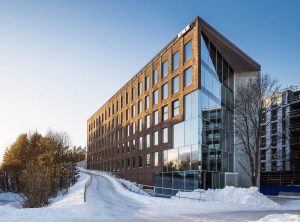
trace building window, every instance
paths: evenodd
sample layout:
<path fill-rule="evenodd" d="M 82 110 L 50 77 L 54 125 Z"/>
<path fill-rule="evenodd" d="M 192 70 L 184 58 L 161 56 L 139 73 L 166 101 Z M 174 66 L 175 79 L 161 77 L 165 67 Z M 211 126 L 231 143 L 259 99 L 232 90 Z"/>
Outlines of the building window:
<path fill-rule="evenodd" d="M 155 85 L 158 81 L 158 72 L 156 68 L 153 72 L 153 85 Z"/>
<path fill-rule="evenodd" d="M 149 96 L 146 96 L 145 99 L 145 109 L 146 111 L 149 107 Z"/>
<path fill-rule="evenodd" d="M 131 113 L 132 115 L 130 116 L 134 117 L 135 115 L 135 105 L 133 105 L 131 109 Z"/>
<path fill-rule="evenodd" d="M 126 152 L 129 153 L 130 149 L 130 142 L 128 140 L 126 148 Z"/>
<path fill-rule="evenodd" d="M 133 157 L 132 160 L 132 164 L 133 168 L 136 168 L 137 164 L 136 159 L 136 157 Z"/>
<path fill-rule="evenodd" d="M 168 128 L 164 128 L 162 132 L 162 138 L 163 138 L 162 142 L 164 143 L 168 143 Z"/>
<path fill-rule="evenodd" d="M 136 123 L 134 121 L 132 124 L 132 134 L 135 134 L 136 130 Z"/>
<path fill-rule="evenodd" d="M 138 113 L 141 113 L 142 111 L 142 101 L 140 101 L 142 100 L 138 101 Z"/>
<path fill-rule="evenodd" d="M 138 160 L 139 163 L 139 167 L 142 168 L 143 166 L 143 157 L 141 156 L 138 157 L 139 161 Z"/>
<path fill-rule="evenodd" d="M 157 104 L 158 102 L 158 90 L 154 90 L 156 91 L 153 91 L 153 105 Z"/>
<path fill-rule="evenodd" d="M 150 115 L 147 115 L 145 118 L 146 124 L 146 128 L 150 128 Z"/>
<path fill-rule="evenodd" d="M 178 68 L 179 64 L 179 52 L 178 51 L 176 52 L 172 55 L 172 70 L 176 70 L 174 69 Z"/>
<path fill-rule="evenodd" d="M 153 124 L 156 125 L 158 124 L 158 110 L 156 110 L 155 112 L 154 110 L 153 117 Z"/>
<path fill-rule="evenodd" d="M 134 138 L 132 141 L 132 150 L 135 150 L 136 146 L 136 140 Z"/>
<path fill-rule="evenodd" d="M 146 136 L 146 148 L 150 148 L 150 134 L 149 134 L 147 135 Z"/>
<path fill-rule="evenodd" d="M 150 86 L 149 80 L 149 76 L 146 76 L 145 79 L 145 91 L 149 89 L 149 84 Z"/>
<path fill-rule="evenodd" d="M 126 92 L 125 96 L 126 102 L 126 106 L 128 103 L 128 99 L 129 101 L 128 96 L 128 92 Z"/>
<path fill-rule="evenodd" d="M 168 61 L 164 61 L 162 64 L 162 78 L 166 77 L 168 74 Z"/>
<path fill-rule="evenodd" d="M 185 87 L 191 84 L 192 82 L 192 68 L 190 67 L 184 70 L 184 87 Z"/>
<path fill-rule="evenodd" d="M 190 41 L 184 45 L 184 62 L 188 60 L 190 57 L 191 59 L 192 53 L 192 41 Z"/>
<path fill-rule="evenodd" d="M 146 166 L 149 167 L 150 167 L 151 157 L 150 153 L 149 155 L 148 153 L 146 156 Z"/>
<path fill-rule="evenodd" d="M 179 115 L 179 102 L 180 101 L 176 100 L 172 102 L 172 116 L 175 117 L 175 116 Z"/>
<path fill-rule="evenodd" d="M 172 94 L 173 94 L 179 91 L 179 76 L 177 76 L 173 78 L 172 81 Z"/>
<path fill-rule="evenodd" d="M 153 133 L 153 142 L 154 146 L 157 146 L 158 144 L 158 131 L 157 131 Z"/>
<path fill-rule="evenodd" d="M 134 88 L 132 88 L 131 93 L 131 98 L 133 101 L 134 97 Z"/>
<path fill-rule="evenodd" d="M 139 131 L 142 131 L 142 119 L 138 119 L 138 127 Z"/>
<path fill-rule="evenodd" d="M 130 169 L 130 159 L 128 158 L 126 159 L 127 165 L 127 169 Z"/>
<path fill-rule="evenodd" d="M 128 110 L 127 108 L 125 113 L 126 117 L 126 122 L 128 119 Z"/>
<path fill-rule="evenodd" d="M 168 96 L 168 83 L 165 83 L 162 87 L 162 99 L 166 99 Z"/>
<path fill-rule="evenodd" d="M 154 166 L 158 166 L 158 152 L 155 152 L 154 155 Z"/>
<path fill-rule="evenodd" d="M 130 125 L 127 125 L 126 128 L 127 133 L 126 131 L 126 133 L 127 135 L 125 136 L 129 136 L 130 134 Z"/>
<path fill-rule="evenodd" d="M 166 121 L 168 118 L 168 105 L 167 105 L 163 107 L 162 108 L 162 121 Z"/>
<path fill-rule="evenodd" d="M 140 96 L 142 92 L 142 82 L 139 82 L 138 85 L 138 96 Z"/>
<path fill-rule="evenodd" d="M 142 150 L 143 148 L 143 137 L 139 137 L 139 143 L 138 147 L 139 145 L 139 150 Z"/>

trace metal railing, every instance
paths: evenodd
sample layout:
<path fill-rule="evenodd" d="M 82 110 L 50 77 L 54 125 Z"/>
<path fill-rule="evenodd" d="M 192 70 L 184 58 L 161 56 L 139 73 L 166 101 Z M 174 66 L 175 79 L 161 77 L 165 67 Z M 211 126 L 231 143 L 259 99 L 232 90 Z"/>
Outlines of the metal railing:
<path fill-rule="evenodd" d="M 203 200 L 203 196 L 204 190 L 198 189 L 200 190 L 194 190 L 180 189 L 163 187 L 146 185 L 128 181 L 130 183 L 125 183 L 126 180 L 120 177 L 116 174 L 113 174 L 109 172 L 108 172 L 94 170 L 92 171 L 95 171 L 95 175 L 107 174 L 115 178 L 116 180 L 123 188 L 135 193 L 142 195 L 148 194 L 149 196 L 161 198 L 169 198 L 173 197 L 181 199 L 187 199 L 200 201 Z M 196 193 L 198 194 L 194 197 L 190 197 L 183 194 L 181 193 Z M 91 182 L 91 180 L 86 182 L 85 191 L 85 202 L 86 200 L 86 191 Z M 90 172 L 82 171 L 88 173 L 94 173 Z"/>
<path fill-rule="evenodd" d="M 126 189 L 132 192 L 139 194 L 146 193 L 151 196 L 156 197 L 160 197 L 169 198 L 173 197 L 180 198 L 196 200 L 200 201 L 203 200 L 202 196 L 204 192 L 204 190 L 193 190 L 179 189 L 163 187 L 146 185 L 145 184 L 141 184 L 130 182 L 129 185 L 130 183 L 129 187 L 128 184 L 122 183 L 123 178 L 121 178 L 116 174 L 107 173 L 109 174 L 117 179 L 120 184 Z M 197 198 L 189 197 L 185 196 L 180 193 L 184 192 L 188 193 L 189 192 L 198 193 Z M 134 188 L 138 188 L 137 190 Z"/>
<path fill-rule="evenodd" d="M 92 181 L 92 178 L 89 174 L 89 179 L 86 181 L 84 189 L 84 202 L 86 202 L 87 198 L 86 199 L 87 191 L 87 190 L 90 185 Z"/>

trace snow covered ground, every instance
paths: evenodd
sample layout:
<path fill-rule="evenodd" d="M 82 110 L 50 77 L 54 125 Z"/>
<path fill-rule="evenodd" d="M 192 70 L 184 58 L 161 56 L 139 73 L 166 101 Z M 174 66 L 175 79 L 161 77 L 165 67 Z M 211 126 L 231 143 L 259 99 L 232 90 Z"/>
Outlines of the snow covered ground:
<path fill-rule="evenodd" d="M 88 174 L 80 173 L 80 179 L 74 186 L 70 188 L 70 192 L 66 195 L 55 198 L 50 206 L 36 209 L 18 209 L 12 204 L 8 204 L 4 206 L 0 206 L 0 221 L 45 222 L 49 222 L 106 221 L 128 221 L 132 222 L 139 221 L 199 221 L 203 222 L 214 221 L 253 221 L 266 222 L 277 221 L 272 219 L 281 217 L 284 219 L 278 221 L 296 221 L 300 222 L 299 218 L 300 210 L 300 200 L 294 199 L 277 204 L 260 194 L 254 189 L 244 189 L 228 188 L 220 190 L 213 190 L 205 191 L 204 196 L 204 201 L 199 201 L 180 198 L 175 197 L 170 199 L 153 197 L 145 195 L 141 195 L 127 190 L 120 182 L 134 189 L 139 189 L 134 185 L 127 181 L 119 181 L 110 175 L 105 173 L 91 171 L 87 171 Z M 87 203 L 83 202 L 84 189 L 84 185 L 91 175 L 92 181 L 87 193 Z"/>

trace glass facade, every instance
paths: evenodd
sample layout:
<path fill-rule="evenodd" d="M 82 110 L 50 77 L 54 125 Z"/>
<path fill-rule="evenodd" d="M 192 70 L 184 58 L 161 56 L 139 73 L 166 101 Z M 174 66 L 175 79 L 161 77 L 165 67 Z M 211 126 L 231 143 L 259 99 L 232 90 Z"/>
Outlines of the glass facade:
<path fill-rule="evenodd" d="M 174 125 L 172 129 L 173 133 L 173 148 L 163 152 L 163 172 L 155 175 L 154 179 L 156 184 L 168 188 L 190 190 L 201 188 L 220 188 L 225 186 L 225 173 L 233 173 L 233 153 L 234 155 L 233 143 L 233 70 L 206 36 L 202 33 L 201 38 L 201 72 L 199 73 L 201 81 L 201 88 L 190 93 L 184 96 L 183 106 L 184 112 L 184 120 Z M 184 72 L 184 87 L 192 83 L 192 76 L 191 68 L 187 68 Z M 189 46 L 190 42 L 185 45 L 185 59 L 187 59 Z M 174 115 L 174 108 L 178 106 L 173 103 L 173 117 Z M 166 190 L 163 192 L 172 192 Z"/>

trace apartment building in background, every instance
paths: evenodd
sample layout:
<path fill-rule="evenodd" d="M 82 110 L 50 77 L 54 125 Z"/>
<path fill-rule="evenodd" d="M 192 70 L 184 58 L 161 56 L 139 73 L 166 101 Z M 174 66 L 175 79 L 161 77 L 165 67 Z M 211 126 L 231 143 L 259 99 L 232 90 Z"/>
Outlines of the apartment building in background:
<path fill-rule="evenodd" d="M 261 138 L 261 185 L 263 192 L 271 194 L 277 194 L 281 191 L 295 191 L 300 192 L 300 111 L 300 87 L 289 86 L 273 97 L 268 99 L 267 105 L 265 109 L 263 121 L 261 128 L 263 134 Z"/>
<path fill-rule="evenodd" d="M 235 154 L 233 128 L 234 110 L 234 98 L 235 84 L 260 73 L 260 66 L 252 59 L 202 19 L 198 17 L 189 24 L 100 108 L 87 120 L 87 136 L 88 140 L 87 165 L 89 169 L 94 169 L 108 171 L 140 184 L 152 185 L 165 188 L 162 192 L 172 192 L 168 188 L 174 189 L 191 190 L 199 188 L 221 188 L 227 185 L 238 185 L 238 172 L 234 164 Z"/>

